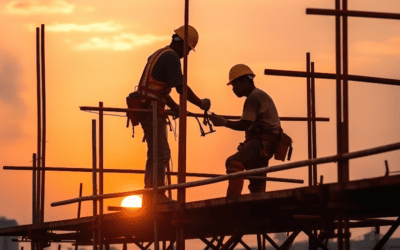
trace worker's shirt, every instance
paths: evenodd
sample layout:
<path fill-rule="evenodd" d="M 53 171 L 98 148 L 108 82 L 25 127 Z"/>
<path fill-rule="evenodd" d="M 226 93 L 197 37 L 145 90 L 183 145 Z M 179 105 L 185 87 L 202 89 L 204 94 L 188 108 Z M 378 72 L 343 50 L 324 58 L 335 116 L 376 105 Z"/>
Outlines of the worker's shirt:
<path fill-rule="evenodd" d="M 171 89 L 177 86 L 182 85 L 183 80 L 181 66 L 180 57 L 176 52 L 172 51 L 168 51 L 163 53 L 157 61 L 153 68 L 152 75 L 155 79 L 162 82 L 166 82 Z"/>
<path fill-rule="evenodd" d="M 276 107 L 271 97 L 265 92 L 260 89 L 255 88 L 250 94 L 247 98 L 244 104 L 243 113 L 241 120 L 245 120 L 254 122 L 250 126 L 249 130 L 257 126 L 260 126 L 267 130 L 269 130 L 274 133 L 278 134 L 281 128 L 280 121 Z"/>

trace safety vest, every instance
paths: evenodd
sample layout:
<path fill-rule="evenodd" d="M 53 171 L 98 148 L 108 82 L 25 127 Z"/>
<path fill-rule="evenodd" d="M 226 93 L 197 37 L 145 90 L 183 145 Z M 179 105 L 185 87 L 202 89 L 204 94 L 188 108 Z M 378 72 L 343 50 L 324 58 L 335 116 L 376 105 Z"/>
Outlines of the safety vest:
<path fill-rule="evenodd" d="M 153 77 L 151 73 L 153 70 L 155 64 L 162 54 L 169 51 L 173 51 L 170 47 L 165 47 L 155 52 L 149 59 L 147 63 L 138 86 L 138 90 L 130 94 L 126 99 L 128 108 L 131 109 L 139 109 L 148 108 L 152 100 L 157 100 L 158 105 L 158 114 L 162 116 L 166 117 L 164 113 L 164 109 L 166 102 L 165 97 L 171 92 L 171 88 L 169 87 L 167 82 L 158 81 Z M 127 128 L 129 125 L 129 121 L 131 121 L 133 131 L 132 138 L 134 134 L 134 127 L 138 125 L 140 120 L 140 113 L 134 112 L 127 112 Z"/>
<path fill-rule="evenodd" d="M 138 93 L 142 96 L 153 98 L 160 100 L 165 104 L 164 95 L 168 95 L 171 91 L 171 88 L 167 85 L 169 83 L 156 80 L 151 74 L 156 63 L 159 58 L 165 53 L 173 50 L 168 46 L 161 49 L 154 53 L 149 59 L 145 68 L 138 86 Z"/>

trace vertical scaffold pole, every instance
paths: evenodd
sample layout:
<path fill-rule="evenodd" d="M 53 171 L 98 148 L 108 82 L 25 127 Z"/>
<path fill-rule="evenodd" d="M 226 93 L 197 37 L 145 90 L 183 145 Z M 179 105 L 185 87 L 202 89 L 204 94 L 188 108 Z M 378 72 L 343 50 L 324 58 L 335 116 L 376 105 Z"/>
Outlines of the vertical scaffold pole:
<path fill-rule="evenodd" d="M 99 194 L 103 194 L 104 190 L 103 168 L 103 164 L 104 142 L 103 144 L 104 138 L 104 129 L 103 110 L 100 109 L 99 114 Z M 99 213 L 98 224 L 99 228 L 98 232 L 99 242 L 99 250 L 103 250 L 103 243 L 102 228 L 103 206 L 103 199 L 99 199 Z M 103 109 L 103 102 L 99 102 L 99 107 Z"/>
<path fill-rule="evenodd" d="M 153 101 L 152 103 L 152 107 L 153 129 L 153 182 L 153 202 L 154 224 L 154 250 L 159 250 L 158 231 L 157 214 L 158 182 L 158 142 L 157 144 L 158 138 L 158 115 L 157 110 L 158 108 L 157 101 Z"/>
<path fill-rule="evenodd" d="M 311 116 L 313 120 L 312 121 L 312 157 L 313 159 L 317 158 L 317 151 L 316 132 L 316 122 L 315 120 L 316 116 L 316 112 L 315 93 L 315 79 L 313 76 L 311 79 Z M 317 165 L 313 163 L 313 185 L 317 187 L 317 178 L 318 174 L 317 173 Z M 313 73 L 315 72 L 314 63 L 313 61 L 311 64 L 311 72 Z"/>
<path fill-rule="evenodd" d="M 343 36 L 342 41 L 343 53 L 342 51 L 343 73 L 343 101 L 342 99 L 343 105 L 343 124 L 342 129 L 343 137 L 342 141 L 343 145 L 343 153 L 349 153 L 349 125 L 348 102 L 348 18 L 345 14 L 342 18 L 343 19 L 342 30 Z M 349 160 L 345 160 L 342 165 L 343 171 L 343 181 L 348 183 L 349 179 Z M 342 7 L 343 11 L 347 11 L 347 0 L 342 0 Z"/>
<path fill-rule="evenodd" d="M 312 129 L 311 114 L 311 95 L 310 97 L 311 91 L 311 82 L 310 77 L 307 77 L 307 119 L 308 117 L 307 124 L 307 128 L 308 148 L 308 159 L 312 159 L 312 137 L 311 133 Z M 308 167 L 308 178 L 309 186 L 313 186 L 313 175 L 312 166 L 311 163 Z M 309 51 L 306 55 L 306 67 L 307 73 L 310 73 L 310 55 Z"/>
<path fill-rule="evenodd" d="M 338 244 L 337 247 L 338 250 L 343 250 L 343 220 L 342 215 L 339 213 L 337 213 L 337 244 Z"/>
<path fill-rule="evenodd" d="M 335 15 L 335 34 L 336 56 L 336 110 L 337 144 L 337 154 L 340 155 L 343 153 L 342 132 L 342 103 L 341 68 L 341 34 L 340 30 L 341 26 L 341 20 L 339 15 Z M 339 160 L 337 168 L 338 174 L 338 182 L 341 183 L 343 182 L 343 161 Z M 339 11 L 340 9 L 340 0 L 335 0 L 335 9 Z"/>
<path fill-rule="evenodd" d="M 37 166 L 38 170 L 37 175 L 37 181 L 36 192 L 37 196 L 36 211 L 37 212 L 36 217 L 36 222 L 39 223 L 40 221 L 40 217 L 41 211 L 40 213 L 41 187 L 41 173 L 40 169 L 41 165 L 41 156 L 42 158 L 41 149 L 42 138 L 41 133 L 41 124 L 42 120 L 41 115 L 42 111 L 41 106 L 41 72 L 40 67 L 41 69 L 40 58 L 40 30 L 38 26 L 36 29 L 36 51 L 37 83 Z"/>
<path fill-rule="evenodd" d="M 33 154 L 33 166 L 34 170 L 32 172 L 32 224 L 36 224 L 37 215 L 36 206 L 37 199 L 36 190 L 36 169 L 36 154 Z M 36 243 L 32 238 L 31 244 L 31 248 L 32 250 L 36 250 Z"/>
<path fill-rule="evenodd" d="M 97 172 L 96 174 L 97 166 L 97 160 L 96 139 L 96 120 L 93 119 L 92 122 L 92 166 L 93 168 L 92 175 L 93 195 L 97 195 Z M 93 250 L 97 250 L 97 231 L 96 227 L 97 227 L 96 223 L 97 211 L 97 201 L 95 198 L 93 201 L 93 221 L 92 225 L 93 231 Z"/>
<path fill-rule="evenodd" d="M 308 159 L 312 159 L 313 157 L 312 153 L 313 151 L 312 122 L 311 117 L 312 119 L 312 111 L 311 90 L 311 78 L 307 76 L 307 119 L 308 117 L 307 124 L 307 128 L 308 150 Z M 309 186 L 313 186 L 314 185 L 313 181 L 314 179 L 313 173 L 314 174 L 313 168 L 313 164 L 309 164 L 308 169 L 308 176 Z M 307 73 L 311 73 L 311 63 L 310 54 L 309 51 L 306 55 L 306 67 Z M 314 250 L 313 248 L 312 239 L 313 238 L 309 237 L 309 250 Z"/>
<path fill-rule="evenodd" d="M 187 90 L 188 56 L 187 58 L 188 50 L 188 37 L 189 9 L 189 0 L 185 0 L 185 19 L 184 23 L 185 27 L 184 48 L 184 60 L 183 85 L 183 89 L 182 93 L 180 97 L 180 111 L 179 134 L 178 173 L 178 183 L 186 183 L 185 173 L 186 175 L 186 137 L 187 129 L 186 131 L 187 121 Z M 178 225 L 177 230 L 177 250 L 185 250 L 184 229 L 182 225 Z M 182 189 L 178 189 L 178 202 L 180 206 L 180 211 L 177 212 L 183 217 L 184 209 L 184 205 L 186 201 L 186 191 L 183 187 Z"/>
<path fill-rule="evenodd" d="M 34 170 L 32 172 L 32 224 L 36 224 L 37 213 L 36 208 L 36 198 L 37 200 L 36 191 L 36 159 L 36 154 L 33 154 L 33 166 Z"/>
<path fill-rule="evenodd" d="M 41 143 L 42 149 L 42 161 L 41 161 L 43 172 L 42 170 L 41 191 L 41 221 L 39 222 L 43 223 L 44 221 L 44 212 L 45 190 L 45 172 L 44 167 L 45 169 L 46 141 L 46 92 L 45 69 L 45 26 L 43 23 L 41 26 L 41 74 L 42 84 L 41 88 L 42 92 L 42 145 Z"/>
<path fill-rule="evenodd" d="M 77 218 L 80 218 L 81 210 L 81 201 L 79 201 L 78 204 Z M 81 182 L 80 184 L 79 193 L 79 197 L 82 197 L 83 184 Z M 75 242 L 75 250 L 78 250 L 78 246 L 79 246 L 77 242 Z M 77 233 L 79 232 L 78 230 Z"/>

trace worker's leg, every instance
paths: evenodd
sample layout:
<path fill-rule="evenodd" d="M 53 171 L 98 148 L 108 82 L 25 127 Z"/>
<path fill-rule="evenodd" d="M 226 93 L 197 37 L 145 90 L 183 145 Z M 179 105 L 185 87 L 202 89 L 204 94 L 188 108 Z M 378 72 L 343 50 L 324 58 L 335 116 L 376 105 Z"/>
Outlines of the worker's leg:
<path fill-rule="evenodd" d="M 170 157 L 170 150 L 167 138 L 166 126 L 163 117 L 158 117 L 157 139 L 157 180 L 158 186 L 164 186 L 165 170 L 168 164 Z M 145 188 L 149 188 L 153 187 L 153 136 L 152 115 L 144 115 L 141 120 L 142 127 L 144 131 L 148 149 L 147 153 L 147 157 L 145 173 Z"/>
<path fill-rule="evenodd" d="M 260 152 L 254 156 L 254 158 L 253 162 L 249 167 L 248 169 L 256 169 L 264 167 L 268 167 L 269 160 L 273 155 L 275 147 L 275 140 L 268 141 L 262 140 L 258 140 L 257 148 L 256 152 Z M 250 180 L 250 183 L 248 187 L 250 191 L 250 193 L 256 193 L 265 192 L 266 188 L 266 181 L 264 180 Z M 262 177 L 266 177 L 266 173 L 262 174 L 256 175 L 253 176 Z"/>
<path fill-rule="evenodd" d="M 255 193 L 265 192 L 266 188 L 266 181 L 264 180 L 251 180 L 253 179 L 249 180 L 250 184 L 249 183 L 248 188 L 252 194 Z M 266 173 L 262 174 L 256 175 L 253 176 L 260 177 L 266 177 Z M 268 165 L 268 161 L 266 164 L 262 165 L 260 163 L 260 167 L 267 167 Z"/>
<path fill-rule="evenodd" d="M 231 179 L 227 182 L 229 182 L 227 192 L 227 196 L 237 196 L 241 195 L 242 190 L 244 182 L 244 178 L 234 178 L 236 179 Z M 226 170 L 227 174 L 239 172 L 244 171 L 245 167 L 244 167 L 243 163 L 237 160 L 231 159 L 232 156 L 227 159 L 226 164 Z"/>
<path fill-rule="evenodd" d="M 238 152 L 228 158 L 226 162 L 226 166 L 227 174 L 244 171 L 250 167 L 247 167 L 253 165 L 253 162 L 256 155 L 259 154 L 259 148 L 260 148 L 258 140 L 250 140 L 238 149 Z M 227 194 L 227 196 L 236 195 L 240 195 L 242 190 L 244 181 L 243 178 L 230 179 Z"/>

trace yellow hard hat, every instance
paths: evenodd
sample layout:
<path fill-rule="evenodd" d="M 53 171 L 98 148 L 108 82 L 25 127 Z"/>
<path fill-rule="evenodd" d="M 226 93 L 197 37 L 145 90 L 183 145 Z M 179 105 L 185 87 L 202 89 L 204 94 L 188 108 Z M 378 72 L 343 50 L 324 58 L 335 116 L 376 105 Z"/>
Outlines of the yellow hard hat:
<path fill-rule="evenodd" d="M 188 25 L 188 45 L 195 51 L 194 49 L 198 42 L 199 37 L 198 33 L 195 28 L 191 27 L 193 26 Z M 186 38 L 185 37 L 185 26 L 182 26 L 177 29 L 173 31 L 182 39 Z"/>
<path fill-rule="evenodd" d="M 242 64 L 238 64 L 234 66 L 233 66 L 230 71 L 229 74 L 229 83 L 226 85 L 231 85 L 231 82 L 235 79 L 244 75 L 251 75 L 254 79 L 255 75 L 254 72 L 246 65 Z"/>

